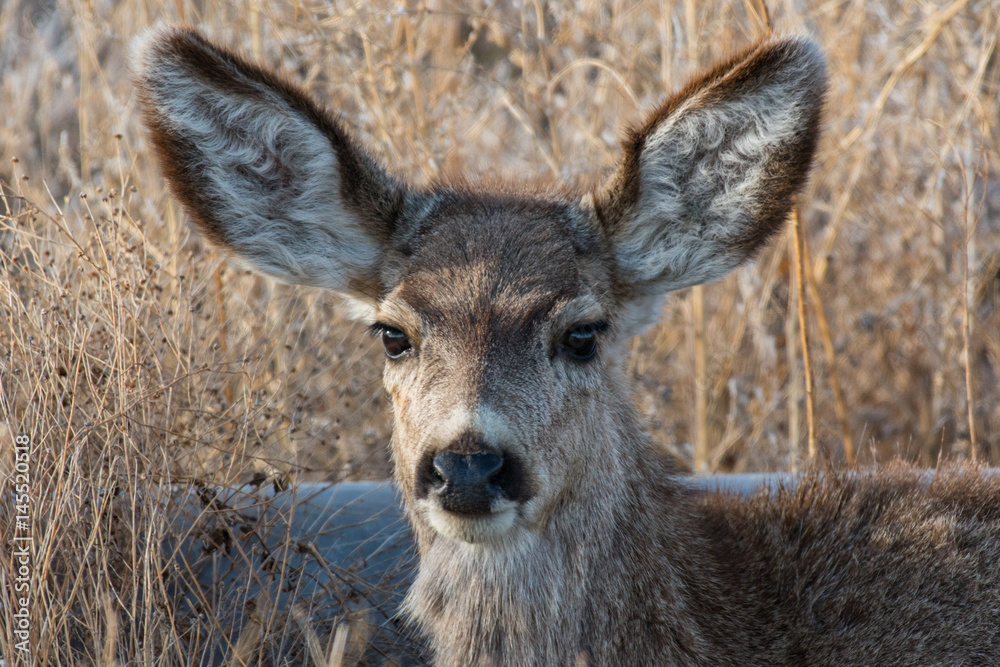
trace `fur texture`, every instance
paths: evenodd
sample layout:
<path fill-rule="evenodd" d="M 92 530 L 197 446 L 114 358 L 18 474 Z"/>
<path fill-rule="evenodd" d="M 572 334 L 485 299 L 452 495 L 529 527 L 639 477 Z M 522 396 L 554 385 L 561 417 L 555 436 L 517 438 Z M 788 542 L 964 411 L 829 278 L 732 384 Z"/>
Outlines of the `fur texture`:
<path fill-rule="evenodd" d="M 760 43 L 711 70 L 662 105 L 626 142 L 626 155 L 619 173 L 599 195 L 596 206 L 607 231 L 615 241 L 618 263 L 625 276 L 639 291 L 658 293 L 719 279 L 748 258 L 781 228 L 787 217 L 791 196 L 801 188 L 807 175 L 819 133 L 819 121 L 825 87 L 825 63 L 815 44 L 801 37 Z"/>
<path fill-rule="evenodd" d="M 762 492 L 751 499 L 691 493 L 645 435 L 630 397 L 623 361 L 629 339 L 655 316 L 663 292 L 719 277 L 751 256 L 780 228 L 813 160 L 825 84 L 823 61 L 815 45 L 801 37 L 768 39 L 716 67 L 668 100 L 626 142 L 621 166 L 601 190 L 573 197 L 444 184 L 419 193 L 388 176 L 323 109 L 281 78 L 182 29 L 160 29 L 141 39 L 133 62 L 145 120 L 173 190 L 206 234 L 261 270 L 284 280 L 334 288 L 365 302 L 388 344 L 384 379 L 396 416 L 391 454 L 420 550 L 420 571 L 405 606 L 410 618 L 428 635 L 439 665 L 700 665 L 986 664 L 1000 662 L 1000 480 L 969 470 L 942 474 L 931 482 L 901 470 L 854 478 L 813 475 L 792 491 Z M 439 491 L 448 484 L 438 456 L 485 457 L 502 462 L 499 474 L 483 482 L 472 511 L 444 509 Z"/>
<path fill-rule="evenodd" d="M 145 123 L 172 191 L 213 241 L 227 247 L 253 268 L 280 281 L 326 287 L 372 301 L 383 290 L 377 271 L 383 242 L 392 235 L 394 222 L 404 204 L 406 191 L 354 142 L 330 114 L 282 77 L 253 65 L 237 55 L 216 48 L 194 31 L 162 28 L 150 30 L 133 43 L 131 59 Z"/>

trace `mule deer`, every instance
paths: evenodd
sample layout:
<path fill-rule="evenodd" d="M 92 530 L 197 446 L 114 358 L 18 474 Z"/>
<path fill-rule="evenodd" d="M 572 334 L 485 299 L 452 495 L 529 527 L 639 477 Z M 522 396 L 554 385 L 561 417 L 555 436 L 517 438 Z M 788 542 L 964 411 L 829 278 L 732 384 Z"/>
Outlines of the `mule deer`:
<path fill-rule="evenodd" d="M 796 488 L 744 498 L 692 493 L 646 435 L 631 401 L 622 362 L 627 341 L 657 317 L 662 294 L 719 278 L 749 258 L 780 230 L 814 157 L 825 87 L 825 64 L 817 47 L 804 37 L 768 38 L 709 71 L 662 104 L 624 143 L 622 164 L 603 187 L 577 196 L 447 184 L 417 190 L 387 173 L 329 111 L 279 75 L 211 44 L 190 29 L 154 29 L 137 43 L 132 59 L 145 122 L 173 192 L 206 235 L 260 272 L 279 280 L 334 289 L 356 303 L 386 347 L 384 381 L 395 411 L 391 455 L 420 551 L 419 571 L 405 610 L 429 638 L 439 665 L 812 664 L 983 664 L 1000 659 L 1000 483 L 974 470 L 939 474 L 930 484 L 900 469 L 852 479 L 831 474 L 806 476 Z"/>

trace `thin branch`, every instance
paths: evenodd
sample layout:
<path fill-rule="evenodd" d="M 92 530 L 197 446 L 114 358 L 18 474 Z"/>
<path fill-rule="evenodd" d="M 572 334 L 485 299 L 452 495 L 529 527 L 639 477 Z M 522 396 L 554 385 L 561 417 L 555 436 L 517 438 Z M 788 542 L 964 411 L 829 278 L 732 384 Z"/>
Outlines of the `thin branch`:
<path fill-rule="evenodd" d="M 808 342 L 808 325 L 806 315 L 806 297 L 805 292 L 803 234 L 798 208 L 796 205 L 792 211 L 796 284 L 798 297 L 798 320 L 802 351 L 806 405 L 808 455 L 811 463 L 815 463 L 817 452 L 815 433 L 815 427 L 813 387 L 810 356 Z"/>
<path fill-rule="evenodd" d="M 806 270 L 805 274 L 820 336 L 823 346 L 829 372 L 831 388 L 834 396 L 834 408 L 840 425 L 841 435 L 846 463 L 849 468 L 855 468 L 855 457 L 850 422 L 837 367 L 835 349 L 825 311 L 814 274 L 811 270 Z M 812 266 L 807 236 L 803 235 L 802 240 L 803 259 L 805 268 Z"/>
<path fill-rule="evenodd" d="M 705 333 L 704 300 L 704 287 L 699 285 L 692 288 L 691 296 L 692 310 L 692 328 L 694 343 L 695 409 L 695 471 L 700 472 L 708 472 L 709 452 L 707 416 L 707 391 L 708 387 Z"/>
<path fill-rule="evenodd" d="M 802 387 L 800 379 L 800 367 L 798 361 L 796 327 L 798 326 L 796 314 L 798 297 L 798 292 L 795 285 L 795 273 L 789 269 L 788 281 L 788 306 L 785 318 L 785 337 L 787 378 L 788 448 L 788 472 L 797 473 L 799 461 L 801 460 L 800 435 L 800 402 Z M 788 251 L 789 255 L 788 262 L 790 266 L 795 264 L 795 247 L 794 236 L 789 239 Z"/>

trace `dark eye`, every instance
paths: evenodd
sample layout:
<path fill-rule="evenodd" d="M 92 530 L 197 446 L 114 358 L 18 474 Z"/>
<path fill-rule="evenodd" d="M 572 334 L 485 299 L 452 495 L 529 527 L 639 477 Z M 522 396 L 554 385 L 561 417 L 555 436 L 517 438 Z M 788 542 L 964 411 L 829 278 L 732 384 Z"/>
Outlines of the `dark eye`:
<path fill-rule="evenodd" d="M 412 345 L 408 336 L 402 331 L 393 327 L 381 326 L 381 337 L 387 357 L 391 359 L 398 359 L 412 349 Z"/>
<path fill-rule="evenodd" d="M 598 326 L 590 324 L 576 326 L 565 333 L 559 344 L 560 351 L 567 356 L 576 361 L 587 361 L 594 357 L 597 350 Z"/>

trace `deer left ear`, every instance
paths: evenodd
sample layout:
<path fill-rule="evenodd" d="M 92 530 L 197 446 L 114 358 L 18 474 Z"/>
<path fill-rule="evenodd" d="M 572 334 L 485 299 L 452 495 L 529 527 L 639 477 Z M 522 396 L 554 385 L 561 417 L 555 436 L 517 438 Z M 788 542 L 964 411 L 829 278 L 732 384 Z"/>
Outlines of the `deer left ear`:
<path fill-rule="evenodd" d="M 826 84 L 824 60 L 816 44 L 806 38 L 792 37 L 765 41 L 707 72 L 661 106 L 625 143 L 623 162 L 614 177 L 594 196 L 595 210 L 605 233 L 612 243 L 621 279 L 631 285 L 634 296 L 649 296 L 719 279 L 751 256 L 782 226 L 790 210 L 793 195 L 804 185 L 813 160 Z"/>
<path fill-rule="evenodd" d="M 132 69 L 145 125 L 171 190 L 206 236 L 257 271 L 284 282 L 330 288 L 371 306 L 387 288 L 383 275 L 389 248 L 407 198 L 418 201 L 355 141 L 333 114 L 283 77 L 210 42 L 195 30 L 168 26 L 151 29 L 133 42 Z"/>

